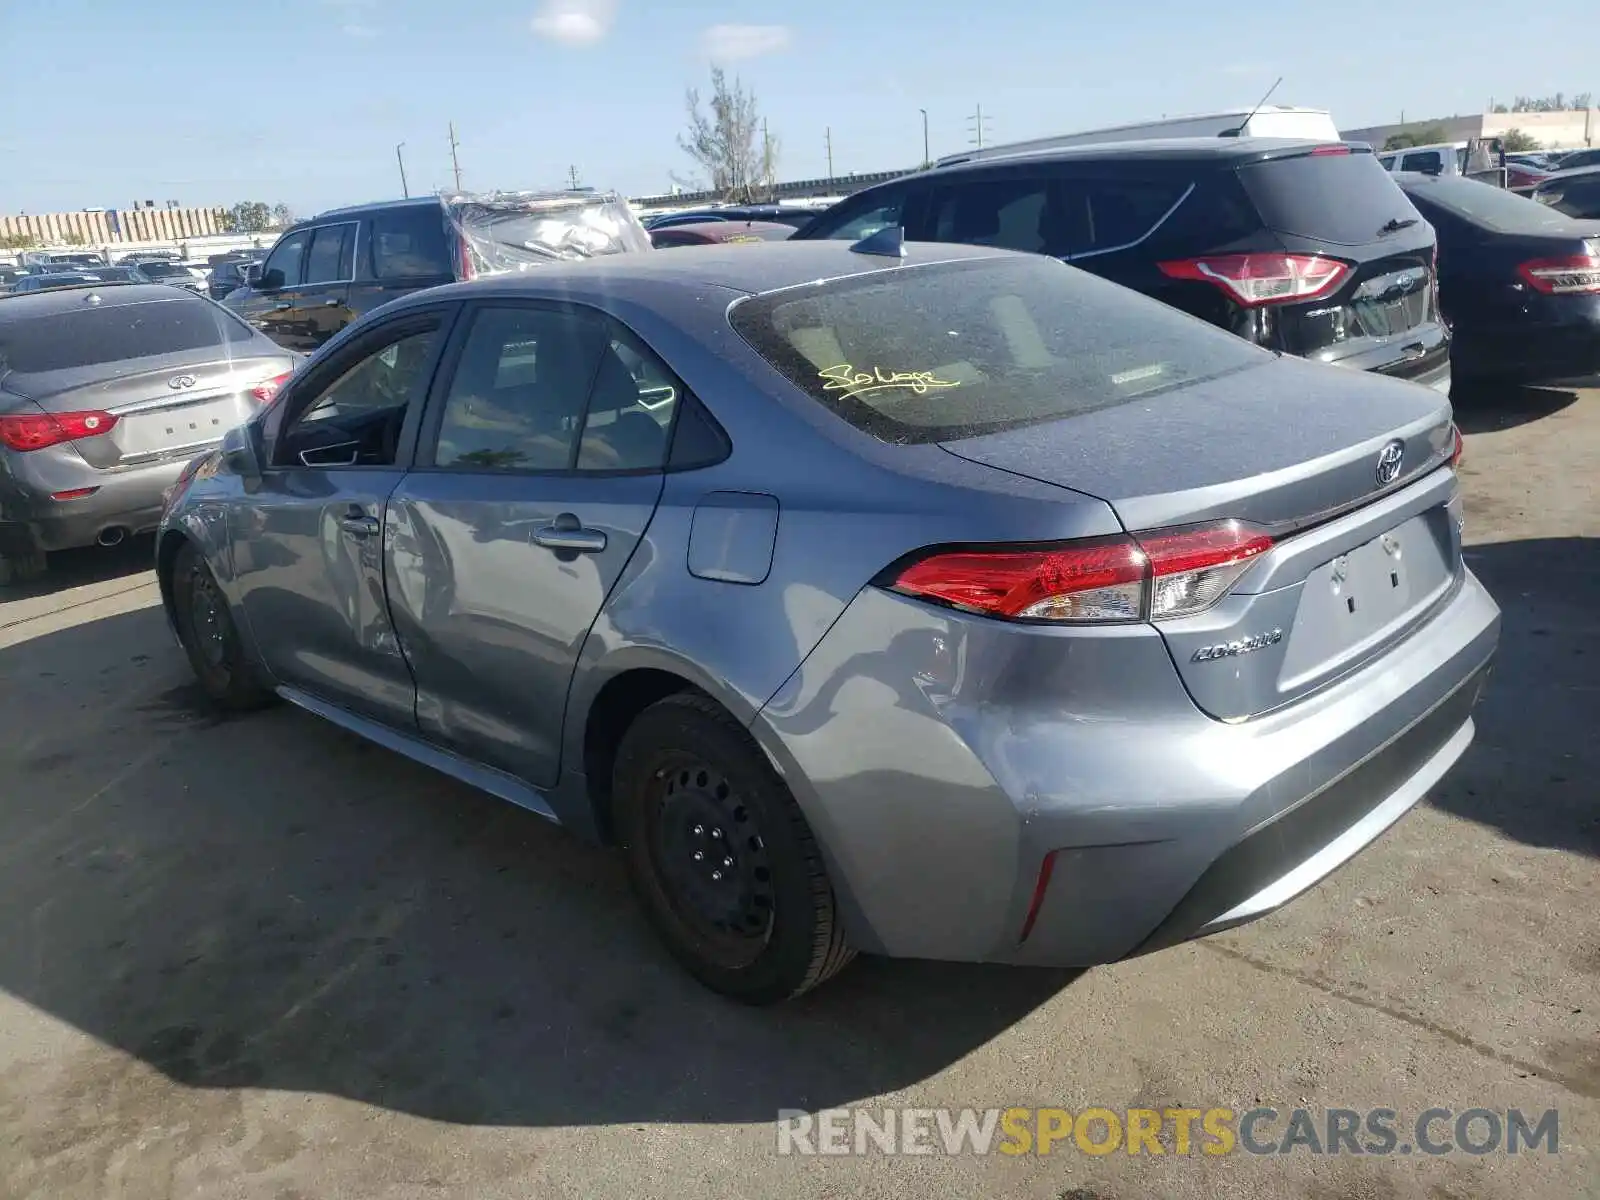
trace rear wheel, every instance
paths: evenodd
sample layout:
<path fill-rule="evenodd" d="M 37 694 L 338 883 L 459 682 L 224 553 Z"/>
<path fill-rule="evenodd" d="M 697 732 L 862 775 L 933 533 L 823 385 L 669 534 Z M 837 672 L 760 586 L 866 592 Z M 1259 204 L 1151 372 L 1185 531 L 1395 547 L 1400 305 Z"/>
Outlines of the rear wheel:
<path fill-rule="evenodd" d="M 47 561 L 44 553 L 37 550 L 30 550 L 20 554 L 9 552 L 0 555 L 0 587 L 24 584 L 41 578 L 47 572 Z"/>
<path fill-rule="evenodd" d="M 654 927 L 687 970 L 712 990 L 748 1003 L 767 1004 L 797 996 L 835 975 L 854 955 L 838 922 L 834 895 L 817 843 L 792 795 L 745 730 L 715 702 L 699 694 L 679 694 L 658 702 L 639 716 L 622 739 L 614 769 L 613 792 L 618 831 L 625 846 L 630 879 Z"/>
<path fill-rule="evenodd" d="M 255 678 L 227 605 L 211 571 L 192 544 L 184 544 L 175 558 L 171 585 L 178 634 L 197 678 L 208 699 L 216 706 L 233 711 L 244 711 L 265 706 L 276 697 Z"/>

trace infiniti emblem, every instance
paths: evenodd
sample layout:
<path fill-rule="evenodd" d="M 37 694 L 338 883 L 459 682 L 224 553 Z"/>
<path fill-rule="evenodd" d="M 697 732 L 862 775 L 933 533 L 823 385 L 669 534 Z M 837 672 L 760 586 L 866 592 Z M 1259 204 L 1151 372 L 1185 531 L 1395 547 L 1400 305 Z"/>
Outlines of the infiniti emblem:
<path fill-rule="evenodd" d="M 187 374 L 182 374 L 172 377 L 168 382 L 169 387 L 176 390 L 188 388 L 194 386 L 197 381 L 194 376 Z"/>
<path fill-rule="evenodd" d="M 1378 456 L 1376 468 L 1376 481 L 1379 486 L 1386 486 L 1394 482 L 1400 475 L 1404 453 L 1404 443 L 1399 440 L 1393 440 L 1383 447 Z"/>

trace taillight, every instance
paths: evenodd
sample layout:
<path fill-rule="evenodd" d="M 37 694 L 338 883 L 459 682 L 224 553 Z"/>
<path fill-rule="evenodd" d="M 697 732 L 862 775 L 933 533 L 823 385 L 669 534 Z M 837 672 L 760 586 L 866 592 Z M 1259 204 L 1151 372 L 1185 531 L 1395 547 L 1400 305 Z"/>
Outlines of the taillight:
<path fill-rule="evenodd" d="M 1310 151 L 1310 156 L 1346 156 L 1352 153 L 1351 147 L 1343 144 L 1329 144 L 1316 147 Z"/>
<path fill-rule="evenodd" d="M 117 415 L 97 410 L 60 413 L 14 414 L 0 416 L 0 442 L 12 450 L 24 452 L 39 450 L 65 442 L 102 435 L 114 428 L 119 419 Z"/>
<path fill-rule="evenodd" d="M 1523 263 L 1517 267 L 1517 274 L 1533 289 L 1544 294 L 1560 295 L 1600 293 L 1600 257 L 1592 255 L 1574 255 L 1558 258 L 1537 259 Z"/>
<path fill-rule="evenodd" d="M 285 372 L 250 388 L 249 393 L 258 404 L 265 406 L 273 401 L 284 384 L 290 379 L 292 372 Z"/>
<path fill-rule="evenodd" d="M 457 278 L 462 281 L 469 281 L 475 279 L 476 275 L 470 244 L 464 236 L 458 235 L 456 242 L 458 265 Z"/>
<path fill-rule="evenodd" d="M 916 560 L 882 582 L 892 590 L 970 612 L 1007 619 L 1084 623 L 1174 619 L 1204 611 L 1216 603 L 1259 555 L 1272 548 L 1273 539 L 1262 530 L 1236 521 L 1036 548 L 1006 547 L 936 551 Z"/>
<path fill-rule="evenodd" d="M 1452 446 L 1450 461 L 1451 469 L 1458 467 L 1464 458 L 1464 439 L 1458 427 L 1453 422 L 1451 426 Z"/>
<path fill-rule="evenodd" d="M 1271 252 L 1222 255 L 1158 263 L 1159 269 L 1170 278 L 1211 283 L 1220 288 L 1239 304 L 1251 307 L 1316 299 L 1333 292 L 1350 273 L 1350 265 L 1340 260 L 1321 256 Z"/>

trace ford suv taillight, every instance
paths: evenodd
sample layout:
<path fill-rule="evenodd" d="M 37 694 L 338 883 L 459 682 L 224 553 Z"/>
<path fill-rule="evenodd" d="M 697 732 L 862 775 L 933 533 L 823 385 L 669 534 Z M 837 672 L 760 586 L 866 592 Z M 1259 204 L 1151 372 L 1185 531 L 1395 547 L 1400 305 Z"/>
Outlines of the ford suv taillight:
<path fill-rule="evenodd" d="M 1222 598 L 1256 558 L 1271 548 L 1274 540 L 1263 530 L 1234 520 L 1220 523 L 1042 546 L 999 546 L 931 551 L 893 569 L 878 582 L 890 590 L 972 613 L 1012 620 L 1075 623 L 1109 623 L 1171 619 L 1203 612 Z"/>
<path fill-rule="evenodd" d="M 1318 299 L 1335 291 L 1350 273 L 1351 265 L 1341 260 L 1319 255 L 1266 252 L 1213 255 L 1190 259 L 1159 262 L 1158 267 L 1168 278 L 1208 283 L 1219 288 L 1239 305 L 1253 307 Z"/>

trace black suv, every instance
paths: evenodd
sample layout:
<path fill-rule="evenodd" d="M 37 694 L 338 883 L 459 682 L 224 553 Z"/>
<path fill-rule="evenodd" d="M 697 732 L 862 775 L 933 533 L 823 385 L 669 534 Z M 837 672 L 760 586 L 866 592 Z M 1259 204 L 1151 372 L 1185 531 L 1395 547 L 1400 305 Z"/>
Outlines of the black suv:
<path fill-rule="evenodd" d="M 888 225 L 901 225 L 907 240 L 973 243 L 1048 254 L 1173 305 L 1273 350 L 1405 378 L 1449 390 L 1449 338 L 1436 304 L 1434 233 L 1365 145 L 1237 138 L 1192 138 L 1078 146 L 967 161 L 957 159 L 857 193 L 817 216 L 794 239 L 858 239 Z"/>

